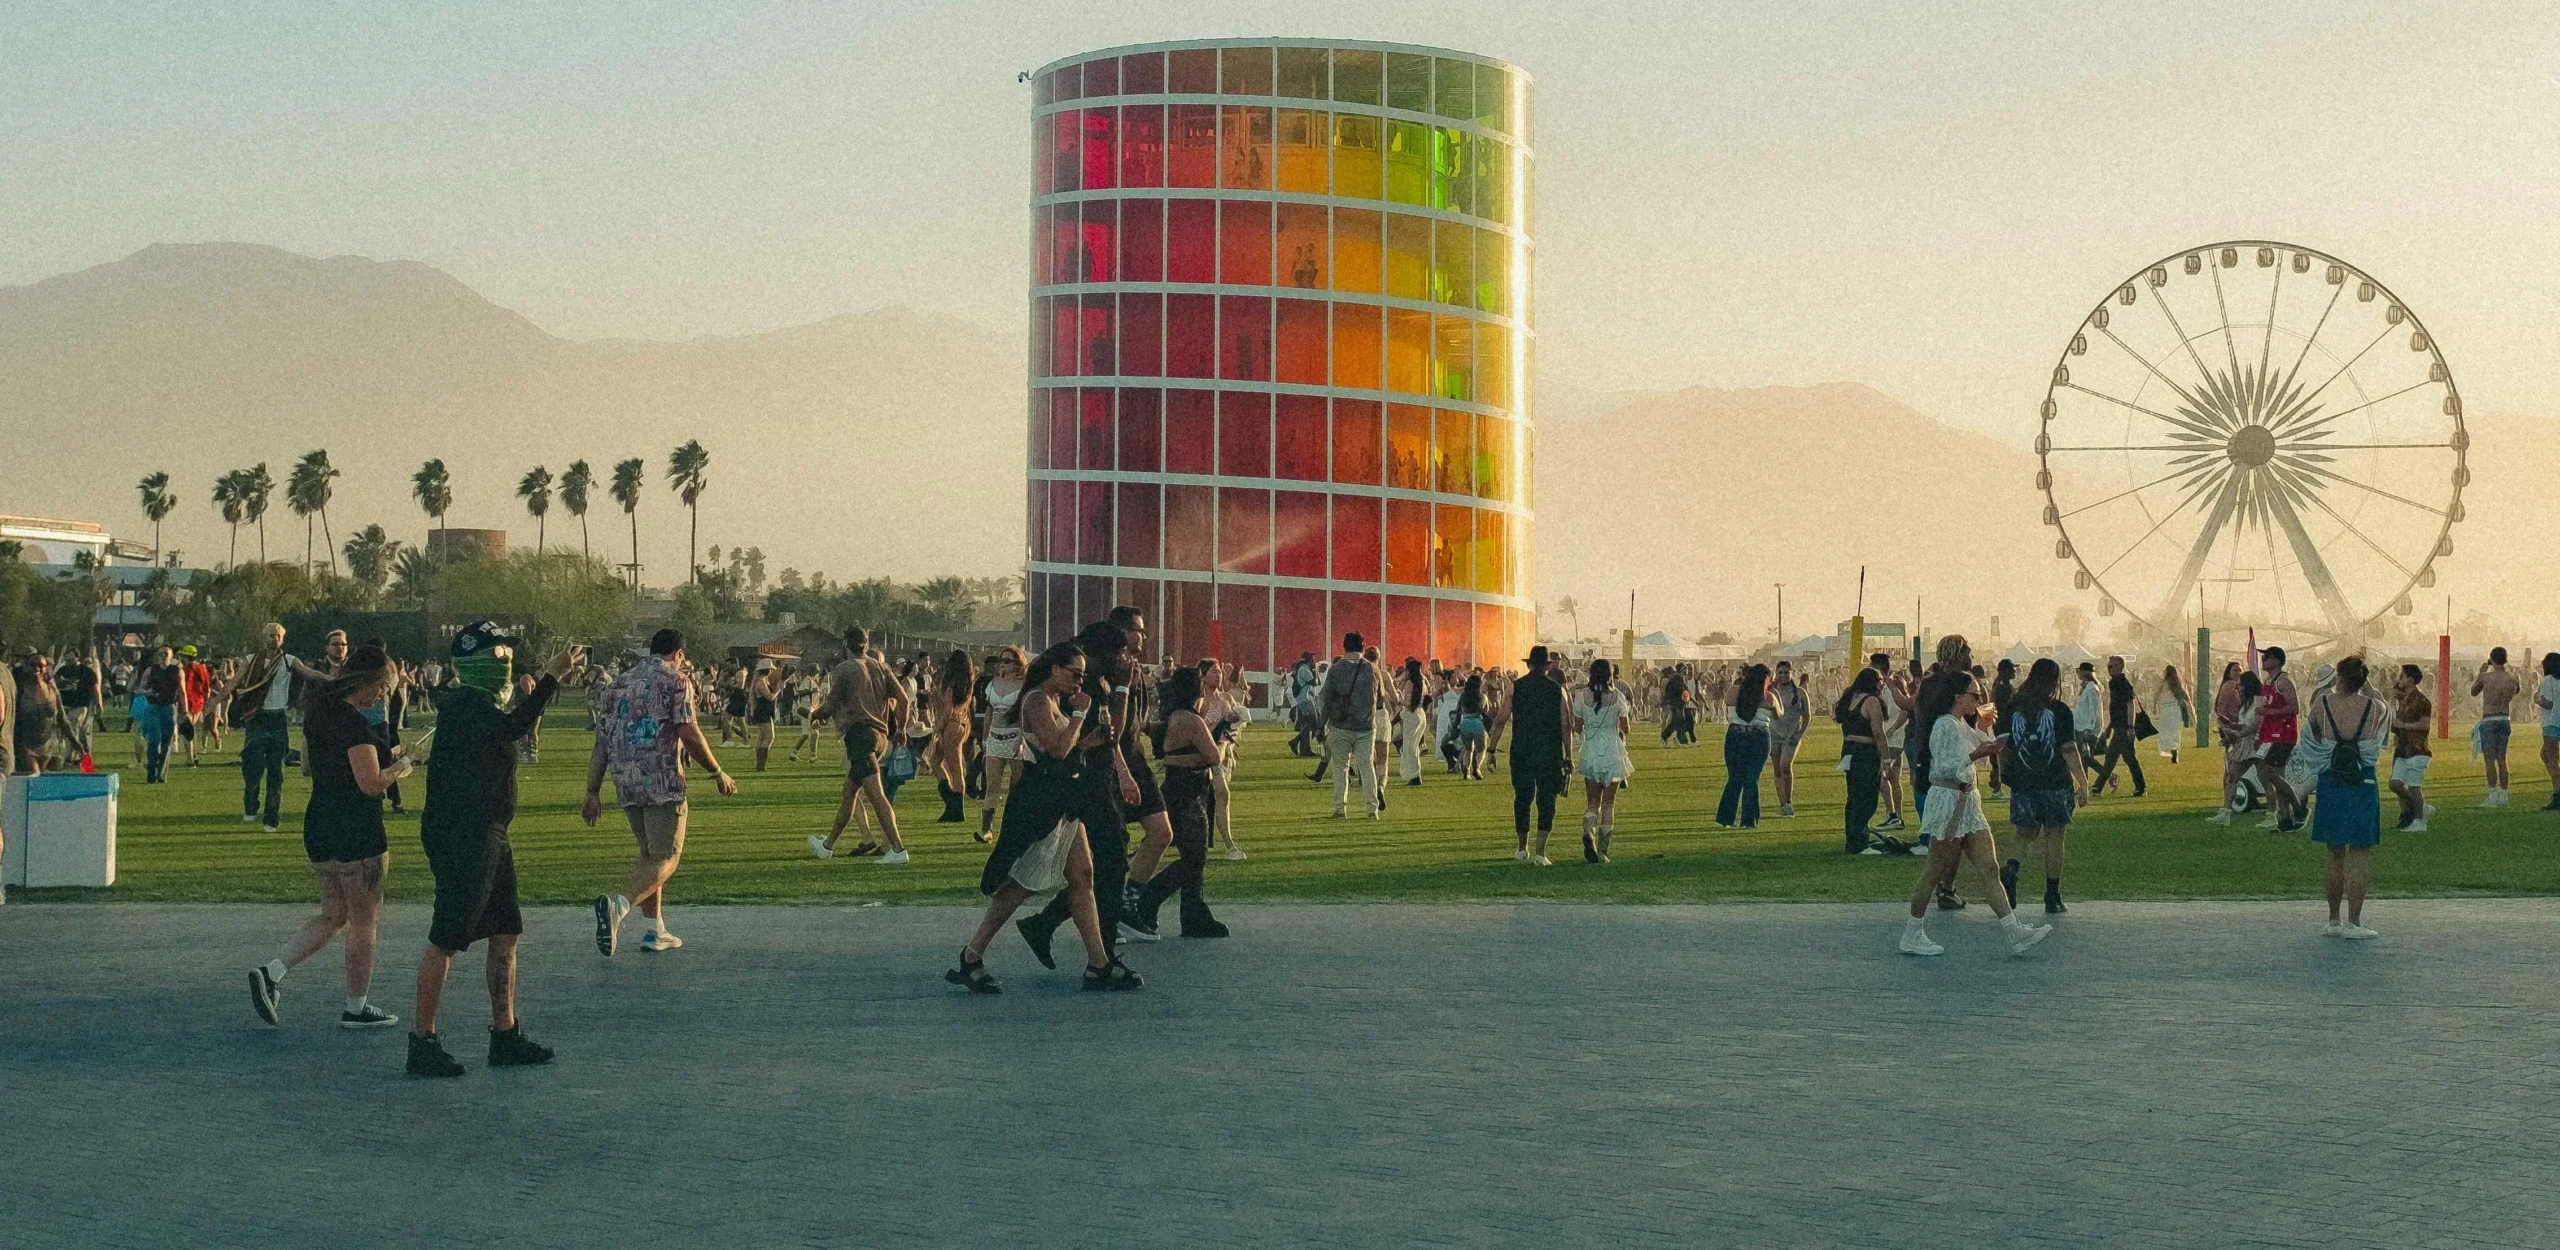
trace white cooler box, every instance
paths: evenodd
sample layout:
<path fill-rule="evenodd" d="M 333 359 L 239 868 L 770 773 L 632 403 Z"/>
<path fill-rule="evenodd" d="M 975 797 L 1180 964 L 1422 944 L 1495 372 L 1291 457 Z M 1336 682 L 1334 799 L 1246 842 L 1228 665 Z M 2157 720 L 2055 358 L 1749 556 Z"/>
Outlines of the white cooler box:
<path fill-rule="evenodd" d="M 5 837 L 5 847 L 0 849 L 0 881 L 13 888 L 110 887 L 115 881 L 118 775 L 68 773 L 9 777 L 0 791 L 0 837 Z"/>

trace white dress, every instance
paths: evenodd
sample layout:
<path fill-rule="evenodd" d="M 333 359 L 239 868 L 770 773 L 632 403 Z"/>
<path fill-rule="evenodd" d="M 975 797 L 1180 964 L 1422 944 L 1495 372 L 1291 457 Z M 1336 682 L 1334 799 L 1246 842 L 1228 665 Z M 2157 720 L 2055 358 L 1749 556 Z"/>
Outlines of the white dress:
<path fill-rule="evenodd" d="M 1624 687 L 1613 685 L 1606 696 L 1595 703 L 1592 691 L 1587 687 L 1576 692 L 1573 698 L 1573 712 L 1582 725 L 1578 756 L 1579 773 L 1587 780 L 1609 784 L 1624 782 L 1633 771 L 1622 732 L 1629 716 Z"/>
<path fill-rule="evenodd" d="M 1981 731 L 1949 714 L 1940 716 L 1932 729 L 1929 748 L 1931 789 L 1921 819 L 1921 834 L 1931 841 L 1959 838 L 1989 829 L 1981 804 L 1977 763 L 1970 755 L 1989 739 Z"/>
<path fill-rule="evenodd" d="M 2187 726 L 2186 706 L 2182 700 L 2164 690 L 2159 697 L 2154 719 L 2156 731 L 2156 745 L 2161 756 L 2168 757 L 2181 750 L 2181 741 Z"/>
<path fill-rule="evenodd" d="M 1023 691 L 1022 685 L 1018 682 L 990 682 L 986 689 L 987 727 L 985 751 L 988 758 L 1009 760 L 1020 759 L 1023 733 L 1019 718 L 1019 704 Z"/>

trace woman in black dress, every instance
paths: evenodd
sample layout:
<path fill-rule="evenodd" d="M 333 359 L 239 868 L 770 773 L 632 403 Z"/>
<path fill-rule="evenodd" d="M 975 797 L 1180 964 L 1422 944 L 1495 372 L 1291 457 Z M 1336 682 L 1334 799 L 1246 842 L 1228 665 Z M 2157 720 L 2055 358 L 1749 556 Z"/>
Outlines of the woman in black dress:
<path fill-rule="evenodd" d="M 1140 887 L 1136 911 L 1138 924 L 1144 931 L 1154 932 L 1162 903 L 1179 893 L 1183 936 L 1187 938 L 1227 937 L 1229 931 L 1208 909 L 1203 892 L 1205 864 L 1209 848 L 1213 797 L 1212 772 L 1223 759 L 1223 748 L 1201 711 L 1202 687 L 1200 669 L 1187 667 L 1173 670 L 1164 691 L 1166 717 L 1161 755 L 1166 770 L 1162 788 L 1179 860 Z"/>
<path fill-rule="evenodd" d="M 996 994 L 1001 989 L 985 968 L 984 953 L 992 940 L 1027 899 L 1044 889 L 1063 888 L 1086 953 L 1085 988 L 1091 990 L 1136 989 L 1141 982 L 1105 946 L 1093 892 L 1093 859 L 1089 843 L 1080 825 L 1065 832 L 1061 881 L 1050 881 L 1057 845 L 1049 841 L 1062 818 L 1079 818 L 1085 807 L 1082 757 L 1076 747 L 1098 709 L 1084 688 L 1088 659 L 1076 645 L 1066 642 L 1046 650 L 1029 666 L 1019 707 L 1023 734 L 1023 773 L 1007 798 L 1000 832 L 981 877 L 981 890 L 989 899 L 987 910 L 946 979 L 975 993 Z"/>
<path fill-rule="evenodd" d="M 344 931 L 347 1004 L 339 1023 L 348 1029 L 386 1027 L 398 1021 L 366 1001 L 374 962 L 386 858 L 383 797 L 388 788 L 411 771 L 411 765 L 362 712 L 382 700 L 394 674 L 382 649 L 367 645 L 351 655 L 338 675 L 319 684 L 307 698 L 305 713 L 306 759 L 312 782 L 303 833 L 305 852 L 320 880 L 321 912 L 300 929 L 285 955 L 250 970 L 253 1008 L 267 1024 L 279 1023 L 280 986 L 287 973 Z"/>

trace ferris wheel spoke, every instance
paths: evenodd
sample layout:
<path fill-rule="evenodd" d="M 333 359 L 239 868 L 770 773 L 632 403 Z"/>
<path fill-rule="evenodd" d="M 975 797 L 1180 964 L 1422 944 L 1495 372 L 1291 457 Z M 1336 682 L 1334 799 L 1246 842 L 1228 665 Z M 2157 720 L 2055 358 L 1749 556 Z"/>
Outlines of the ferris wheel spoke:
<path fill-rule="evenodd" d="M 2200 439 L 2219 440 L 2225 436 L 2222 432 L 2199 424 L 2187 418 L 2175 416 L 2074 383 L 2060 384 L 2067 388 L 2154 418 L 2173 427 L 2193 433 Z"/>
<path fill-rule="evenodd" d="M 2264 384 L 2270 354 L 2273 328 L 2285 267 L 2279 264 L 2275 269 L 2262 337 L 2262 348 L 2259 375 Z"/>
<path fill-rule="evenodd" d="M 2151 481 L 2057 515 L 2061 518 L 2067 519 L 2128 497 L 2183 476 L 2196 472 L 2191 468 L 2179 468 Z"/>
<path fill-rule="evenodd" d="M 2412 508 L 2440 517 L 2449 516 L 2449 509 L 2440 508 L 2417 501 L 2326 468 L 2307 466 L 2302 470 L 2321 479 L 2353 487 Z"/>
<path fill-rule="evenodd" d="M 2047 449 L 2048 453 L 2076 452 L 2193 452 L 2201 449 L 2198 444 L 2172 444 L 2168 445 L 2074 445 L 2052 446 Z"/>
<path fill-rule="evenodd" d="M 2395 557 L 2379 543 L 2364 532 L 2324 499 L 2315 494 L 2309 497 L 2315 504 L 2405 577 L 2415 578 L 2416 574 Z"/>
<path fill-rule="evenodd" d="M 2183 559 L 2177 574 L 2155 615 L 2155 619 L 2166 620 L 2175 617 L 2182 607 L 2184 599 L 2197 582 L 2204 564 L 2216 542 L 2230 522 L 2240 500 L 2239 478 L 2235 475 L 2226 475 L 2215 492 L 2203 526 Z"/>
<path fill-rule="evenodd" d="M 2333 293 L 2309 336 L 2305 338 L 2296 360 L 2285 375 L 2285 382 L 2289 386 L 2298 374 L 2312 345 L 2316 342 L 2344 291 L 2343 282 L 2333 289 Z"/>
<path fill-rule="evenodd" d="M 2182 399 L 2192 402 L 2192 395 L 2186 386 L 2170 378 L 2149 359 L 2138 352 L 2116 335 L 2112 329 L 2101 328 L 2101 333 L 2168 387 Z"/>
<path fill-rule="evenodd" d="M 2236 345 L 2232 332 L 2225 290 L 2220 278 L 2221 266 L 2215 265 L 2209 267 L 2213 282 L 2221 325 L 2226 341 L 2226 349 L 2231 369 L 2231 376 L 2236 381 L 2242 378 L 2242 373 L 2236 356 Z"/>
<path fill-rule="evenodd" d="M 2291 427 L 2280 427 L 2273 431 L 2280 437 L 2295 438 L 2316 437 L 2315 432 L 2347 415 L 2373 407 L 2410 392 L 2436 384 L 2430 379 L 2417 382 L 2386 395 L 2365 402 L 2350 408 L 2335 411 L 2311 420 L 2303 420 Z"/>
<path fill-rule="evenodd" d="M 2305 529 L 2288 496 L 2281 491 L 2269 493 L 2269 509 L 2279 528 L 2283 530 L 2298 566 L 2333 628 L 2343 637 L 2352 635 L 2358 623 L 2322 554 Z"/>
<path fill-rule="evenodd" d="M 2195 365 L 2200 379 L 2210 385 L 2212 375 L 2201 359 L 2173 311 L 2169 308 L 2165 295 L 2154 297 L 2153 304 L 2159 308 Z M 2165 287 L 2160 289 L 2165 292 Z"/>
<path fill-rule="evenodd" d="M 2325 389 L 2348 370 L 2376 345 L 2393 332 L 2394 328 L 2387 325 L 2384 329 L 2345 362 L 2319 386 L 2296 402 L 2286 419 L 2288 423 L 2296 423 L 2308 417 L 2311 405 Z M 2276 432 L 2283 433 L 2280 426 Z"/>
<path fill-rule="evenodd" d="M 2445 441 L 2430 442 L 2378 443 L 2344 444 L 2321 443 L 2314 445 L 2321 451 L 2369 450 L 2452 450 L 2452 443 Z"/>

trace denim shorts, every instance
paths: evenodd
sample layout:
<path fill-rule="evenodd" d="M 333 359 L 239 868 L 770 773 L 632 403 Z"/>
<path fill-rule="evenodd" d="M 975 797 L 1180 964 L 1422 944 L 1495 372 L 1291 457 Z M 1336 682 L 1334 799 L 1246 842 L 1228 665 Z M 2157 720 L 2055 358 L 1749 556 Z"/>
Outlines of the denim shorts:
<path fill-rule="evenodd" d="M 2010 792 L 2010 813 L 2013 825 L 2020 828 L 2043 828 L 2068 826 L 2071 822 L 2075 804 L 2073 791 L 2067 788 L 2039 789 L 2012 788 Z"/>

